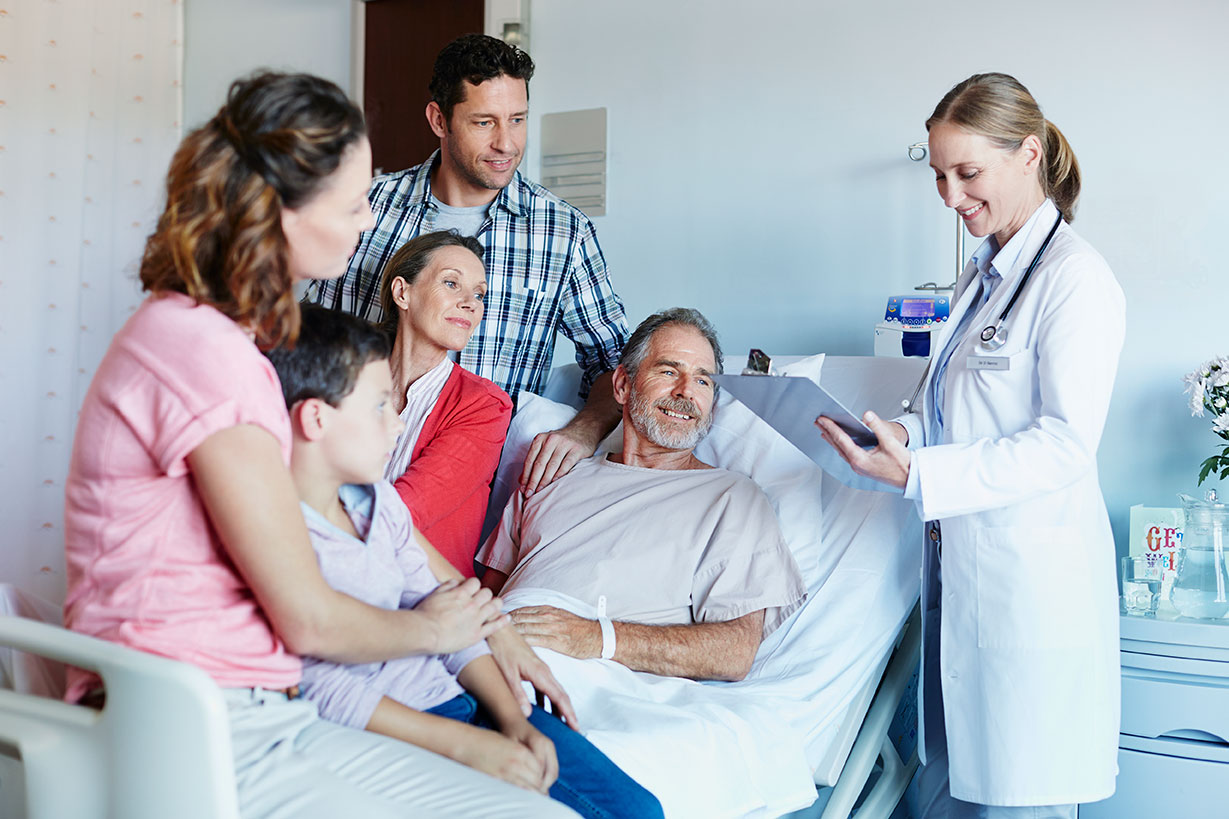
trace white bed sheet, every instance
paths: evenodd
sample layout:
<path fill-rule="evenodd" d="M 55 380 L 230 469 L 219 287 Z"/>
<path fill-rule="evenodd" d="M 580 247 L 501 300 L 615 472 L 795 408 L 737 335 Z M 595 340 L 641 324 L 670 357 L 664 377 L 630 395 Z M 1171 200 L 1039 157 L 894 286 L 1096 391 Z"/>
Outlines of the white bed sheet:
<path fill-rule="evenodd" d="M 831 748 L 850 704 L 878 673 L 916 599 L 920 564 L 917 517 L 911 505 L 896 495 L 848 488 L 827 476 L 738 402 L 723 394 L 713 432 L 697 453 L 702 459 L 755 478 L 773 502 L 809 588 L 808 602 L 763 643 L 747 680 L 735 683 L 704 683 L 633 672 L 612 661 L 574 659 L 549 651 L 540 652 L 571 696 L 586 735 L 613 760 L 660 798 L 668 817 L 776 816 L 809 805 L 816 795 L 812 772 Z M 575 410 L 534 396 L 523 396 L 497 476 L 493 498 L 507 498 L 533 434 L 565 424 Z M 521 590 L 508 596 L 506 608 L 536 604 L 561 605 L 557 595 Z M 572 601 L 577 614 L 593 616 L 586 604 Z M 618 430 L 605 447 L 616 445 Z"/>

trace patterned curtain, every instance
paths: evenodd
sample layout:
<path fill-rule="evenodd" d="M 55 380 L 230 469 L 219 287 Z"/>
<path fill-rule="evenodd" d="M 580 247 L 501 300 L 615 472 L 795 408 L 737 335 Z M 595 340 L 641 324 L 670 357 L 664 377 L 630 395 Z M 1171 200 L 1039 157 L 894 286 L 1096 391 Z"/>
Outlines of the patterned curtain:
<path fill-rule="evenodd" d="M 63 495 L 77 411 L 111 337 L 141 301 L 137 272 L 140 254 L 162 206 L 164 174 L 181 135 L 183 10 L 181 0 L 0 0 L 0 579 L 58 604 L 64 596 Z"/>

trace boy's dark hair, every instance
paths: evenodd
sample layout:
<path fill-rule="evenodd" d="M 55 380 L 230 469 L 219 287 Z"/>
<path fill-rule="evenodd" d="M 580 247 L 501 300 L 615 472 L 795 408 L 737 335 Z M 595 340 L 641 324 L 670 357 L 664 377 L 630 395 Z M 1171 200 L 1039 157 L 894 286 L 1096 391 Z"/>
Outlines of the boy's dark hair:
<path fill-rule="evenodd" d="M 467 34 L 459 37 L 444 47 L 437 56 L 429 86 L 431 97 L 440 108 L 446 121 L 450 122 L 454 107 L 465 99 L 464 81 L 477 86 L 485 81 L 502 76 L 525 80 L 528 98 L 528 84 L 534 72 L 534 63 L 527 53 L 497 38 L 482 34 Z"/>
<path fill-rule="evenodd" d="M 378 328 L 361 318 L 317 305 L 301 305 L 301 329 L 294 347 L 280 346 L 266 353 L 279 377 L 287 407 L 293 407 L 297 402 L 310 398 L 320 399 L 335 407 L 353 390 L 362 368 L 372 361 L 387 359 L 392 351 L 389 340 Z"/>

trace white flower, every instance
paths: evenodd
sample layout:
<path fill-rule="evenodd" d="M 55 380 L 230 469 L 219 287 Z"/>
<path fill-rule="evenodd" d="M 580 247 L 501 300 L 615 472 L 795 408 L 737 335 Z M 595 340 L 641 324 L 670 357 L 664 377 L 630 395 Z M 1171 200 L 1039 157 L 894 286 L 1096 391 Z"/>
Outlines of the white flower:
<path fill-rule="evenodd" d="M 1215 420 L 1212 427 L 1213 431 L 1218 433 L 1229 432 L 1229 413 L 1221 413 Z"/>
<path fill-rule="evenodd" d="M 1197 380 L 1188 380 L 1186 390 L 1189 394 L 1189 405 L 1192 416 L 1198 417 L 1202 417 L 1204 413 L 1204 397 L 1205 395 L 1204 382 L 1201 378 Z M 1192 373 L 1188 379 L 1195 374 Z"/>
<path fill-rule="evenodd" d="M 1217 388 L 1224 387 L 1229 384 L 1229 369 L 1222 367 L 1213 371 L 1210 381 L 1213 388 Z"/>
<path fill-rule="evenodd" d="M 1185 374 L 1182 379 L 1185 391 L 1189 392 L 1197 386 L 1202 384 L 1204 377 L 1201 370 L 1198 370 Z"/>
<path fill-rule="evenodd" d="M 1224 409 L 1229 402 L 1224 396 L 1217 395 L 1212 401 L 1213 407 L 1219 410 Z"/>

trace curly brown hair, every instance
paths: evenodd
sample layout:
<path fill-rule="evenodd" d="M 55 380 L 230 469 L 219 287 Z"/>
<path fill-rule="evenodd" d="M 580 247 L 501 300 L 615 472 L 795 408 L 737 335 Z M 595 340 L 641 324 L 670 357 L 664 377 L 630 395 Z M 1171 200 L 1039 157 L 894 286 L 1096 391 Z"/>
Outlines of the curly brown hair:
<path fill-rule="evenodd" d="M 174 155 L 167 176 L 167 202 L 154 233 L 148 239 L 139 272 L 144 289 L 152 293 L 177 292 L 214 307 L 253 333 L 264 350 L 296 339 L 300 320 L 288 265 L 289 249 L 281 227 L 282 208 L 297 208 L 311 199 L 341 163 L 345 152 L 366 135 L 362 113 L 333 82 L 309 75 L 260 72 L 232 83 L 225 103 L 210 121 L 185 137 Z"/>

